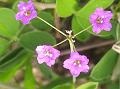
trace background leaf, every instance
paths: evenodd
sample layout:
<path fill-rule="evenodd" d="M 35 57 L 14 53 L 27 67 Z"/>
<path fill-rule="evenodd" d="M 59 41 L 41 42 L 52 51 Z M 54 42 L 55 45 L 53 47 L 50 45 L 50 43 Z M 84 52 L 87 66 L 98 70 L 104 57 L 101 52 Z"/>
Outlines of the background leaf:
<path fill-rule="evenodd" d="M 75 16 L 73 16 L 72 23 L 72 29 L 74 34 L 78 33 L 78 32 L 83 30 L 82 27 L 82 25 L 81 27 L 77 20 Z M 90 33 L 89 33 L 85 31 L 86 32 L 84 32 L 80 34 L 76 37 L 79 41 L 83 41 L 83 42 L 87 41 L 90 37 Z"/>
<path fill-rule="evenodd" d="M 67 17 L 71 15 L 75 12 L 75 5 L 77 4 L 76 0 L 56 0 L 56 10 L 59 16 L 62 17 Z"/>
<path fill-rule="evenodd" d="M 73 85 L 71 84 L 62 84 L 64 85 L 59 85 L 51 89 L 74 89 Z"/>
<path fill-rule="evenodd" d="M 51 44 L 52 45 L 56 43 L 56 41 L 54 37 L 50 34 L 46 32 L 34 31 L 33 32 L 29 32 L 22 35 L 21 34 L 20 40 L 21 41 L 19 41 L 22 46 L 26 49 L 33 51 L 34 51 L 37 46 L 40 45 L 46 44 L 49 45 Z"/>
<path fill-rule="evenodd" d="M 7 40 L 0 38 L 0 56 L 4 53 L 8 46 L 9 42 Z"/>
<path fill-rule="evenodd" d="M 42 87 L 41 89 L 51 89 L 55 87 L 56 86 L 61 85 L 67 83 L 72 83 L 72 78 L 68 77 L 61 77 L 56 79 L 52 81 L 50 81 L 52 82 L 47 85 Z"/>
<path fill-rule="evenodd" d="M 0 17 L 0 35 L 10 38 L 14 37 L 19 30 L 19 23 L 15 18 L 15 13 L 10 9 L 4 8 L 0 8 L 0 14 L 1 12 Z"/>
<path fill-rule="evenodd" d="M 34 27 L 39 30 L 50 30 L 52 28 L 40 20 L 38 19 L 33 19 L 31 22 Z M 38 16 L 42 18 L 51 24 L 54 25 L 54 18 L 50 12 L 44 11 L 40 11 L 38 15 Z"/>
<path fill-rule="evenodd" d="M 118 58 L 118 54 L 114 51 L 113 50 L 109 50 L 98 63 L 93 69 L 90 76 L 93 80 L 98 81 L 102 81 L 106 79 L 110 78 L 111 75 L 114 67 L 116 63 Z"/>
<path fill-rule="evenodd" d="M 9 62 L 9 61 L 7 63 L 0 65 L 0 81 L 3 82 L 8 82 L 15 74 L 18 69 L 19 71 L 19 68 L 23 67 L 25 63 L 26 63 L 30 56 L 30 54 L 28 53 L 24 50 L 22 51 L 21 52 L 17 54 L 15 58 L 9 60 L 11 60 L 13 60 Z"/>
<path fill-rule="evenodd" d="M 26 66 L 25 74 L 24 87 L 26 89 L 36 89 L 35 86 L 36 86 L 35 81 L 35 79 L 32 72 L 32 63 L 33 62 L 29 61 Z"/>
<path fill-rule="evenodd" d="M 98 85 L 98 83 L 96 82 L 90 82 L 83 84 L 76 89 L 97 89 Z"/>
<path fill-rule="evenodd" d="M 60 77 L 58 75 L 53 72 L 51 68 L 50 68 L 45 64 L 40 64 L 39 67 L 41 72 L 43 73 L 44 77 L 51 79 L 56 79 L 54 78 Z"/>

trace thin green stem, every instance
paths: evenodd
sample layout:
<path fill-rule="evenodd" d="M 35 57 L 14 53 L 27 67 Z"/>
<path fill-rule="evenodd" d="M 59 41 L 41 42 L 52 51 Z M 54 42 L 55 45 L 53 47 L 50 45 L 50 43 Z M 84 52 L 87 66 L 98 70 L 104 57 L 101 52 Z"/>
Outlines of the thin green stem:
<path fill-rule="evenodd" d="M 69 39 L 66 39 L 62 41 L 52 46 L 55 47 L 67 41 Z"/>
<path fill-rule="evenodd" d="M 70 47 L 71 52 L 77 51 L 76 50 L 74 44 L 72 41 L 72 39 L 68 39 Z"/>
<path fill-rule="evenodd" d="M 43 19 L 39 17 L 37 17 L 37 18 L 45 23 L 60 33 L 64 36 L 66 37 L 67 35 L 52 25 Z"/>
<path fill-rule="evenodd" d="M 75 52 L 76 50 L 74 43 L 72 38 L 71 37 L 69 38 L 68 39 L 70 46 L 71 52 Z M 73 76 L 73 81 L 74 89 L 75 89 L 76 77 Z"/>
<path fill-rule="evenodd" d="M 93 26 L 91 24 L 90 26 L 83 30 L 79 32 L 72 36 L 74 37 L 71 38 L 74 38 L 78 35 L 89 29 L 89 28 Z"/>
<path fill-rule="evenodd" d="M 76 77 L 73 77 L 73 84 L 77 83 L 76 82 Z"/>

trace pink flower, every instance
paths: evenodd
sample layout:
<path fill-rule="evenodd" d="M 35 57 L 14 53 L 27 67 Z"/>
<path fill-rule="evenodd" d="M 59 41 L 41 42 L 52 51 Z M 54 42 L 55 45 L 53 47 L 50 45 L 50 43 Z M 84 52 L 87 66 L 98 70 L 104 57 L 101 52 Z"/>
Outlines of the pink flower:
<path fill-rule="evenodd" d="M 20 20 L 23 24 L 29 24 L 30 20 L 31 20 L 36 17 L 37 17 L 37 13 L 34 7 L 32 0 L 27 1 L 29 2 L 20 2 L 18 5 L 18 9 L 19 11 L 16 15 L 16 20 Z"/>
<path fill-rule="evenodd" d="M 41 46 L 37 46 L 36 50 L 37 54 L 37 59 L 39 64 L 41 64 L 45 62 L 49 67 L 50 67 L 55 64 L 55 60 L 60 56 L 60 51 L 52 47 L 52 46 L 43 45 Z"/>
<path fill-rule="evenodd" d="M 81 72 L 86 72 L 84 73 L 88 72 L 89 68 L 88 63 L 89 61 L 87 57 L 83 55 L 79 55 L 79 53 L 77 52 L 73 52 L 70 54 L 70 58 L 64 61 L 64 63 L 63 67 L 70 70 L 71 74 L 75 77 L 78 77 L 79 76 Z"/>
<path fill-rule="evenodd" d="M 93 32 L 97 33 L 97 34 L 101 32 L 102 30 L 109 31 L 111 30 L 112 26 L 110 22 L 110 18 L 111 19 L 113 15 L 111 11 L 104 11 L 103 8 L 97 8 L 93 14 L 91 14 L 90 19 L 90 23 L 92 24 L 93 28 Z"/>

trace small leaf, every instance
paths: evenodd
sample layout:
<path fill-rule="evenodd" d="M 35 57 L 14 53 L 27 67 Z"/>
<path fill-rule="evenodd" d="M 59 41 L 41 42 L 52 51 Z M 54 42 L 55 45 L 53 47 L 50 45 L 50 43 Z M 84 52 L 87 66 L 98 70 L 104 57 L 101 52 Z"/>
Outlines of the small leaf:
<path fill-rule="evenodd" d="M 78 32 L 83 30 L 82 27 L 83 26 L 79 26 L 81 25 L 77 22 L 75 15 L 72 20 L 72 29 L 74 34 L 78 33 Z M 89 33 L 86 31 L 80 34 L 76 37 L 79 41 L 83 41 L 83 42 L 87 41 L 90 37 L 90 33 Z"/>
<path fill-rule="evenodd" d="M 46 44 L 49 45 L 51 44 L 52 45 L 56 43 L 56 41 L 54 37 L 50 34 L 46 32 L 34 31 L 33 32 L 29 32 L 22 35 L 21 34 L 20 40 L 21 41 L 19 41 L 22 46 L 26 49 L 30 51 L 34 51 L 37 46 L 40 45 Z"/>
<path fill-rule="evenodd" d="M 71 84 L 62 84 L 64 85 L 59 85 L 51 89 L 74 89 L 73 85 Z"/>
<path fill-rule="evenodd" d="M 41 89 L 51 89 L 55 87 L 56 86 L 61 85 L 67 83 L 72 83 L 72 78 L 68 77 L 61 77 L 59 78 L 54 80 L 47 85 L 42 87 Z"/>
<path fill-rule="evenodd" d="M 93 80 L 98 81 L 104 81 L 106 79 L 110 78 L 111 75 L 113 71 L 113 69 L 116 63 L 118 58 L 118 54 L 114 51 L 113 50 L 109 50 L 98 63 L 93 69 L 90 76 Z"/>
<path fill-rule="evenodd" d="M 33 19 L 31 22 L 34 27 L 39 30 L 50 30 L 52 28 L 46 24 L 45 23 L 38 19 Z M 53 25 L 54 25 L 54 19 L 51 13 L 50 12 L 40 11 L 38 15 L 39 16 L 45 20 L 49 23 Z"/>
<path fill-rule="evenodd" d="M 90 82 L 83 84 L 76 89 L 97 89 L 98 85 L 98 83 L 96 82 Z"/>
<path fill-rule="evenodd" d="M 0 35 L 1 35 L 5 37 L 11 38 L 14 37 L 19 30 L 19 23 L 20 22 L 16 21 L 15 17 L 15 13 L 10 9 L 4 8 L 0 8 Z"/>
<path fill-rule="evenodd" d="M 36 85 L 35 80 L 35 79 L 32 72 L 32 65 L 30 60 L 29 62 L 31 63 L 27 63 L 26 68 L 25 74 L 24 87 L 26 89 L 35 89 L 35 83 Z"/>
<path fill-rule="evenodd" d="M 103 7 L 101 8 L 106 8 L 112 4 L 114 0 L 90 0 L 85 6 L 76 13 L 76 15 L 75 15 L 77 20 L 79 24 L 82 28 L 82 30 L 90 26 L 91 25 L 89 21 L 89 19 L 90 15 L 94 12 L 96 8 Z M 98 36 L 107 37 L 111 36 L 111 32 L 102 31 Z M 92 27 L 90 30 L 87 31 L 90 32 L 92 34 L 97 35 L 92 31 Z"/>
<path fill-rule="evenodd" d="M 75 5 L 77 4 L 76 0 L 56 0 L 56 10 L 59 16 L 63 17 L 67 17 L 71 15 L 75 12 Z"/>
<path fill-rule="evenodd" d="M 9 42 L 7 40 L 3 39 L 0 38 L 0 56 L 3 55 L 3 52 L 4 54 L 8 46 Z"/>

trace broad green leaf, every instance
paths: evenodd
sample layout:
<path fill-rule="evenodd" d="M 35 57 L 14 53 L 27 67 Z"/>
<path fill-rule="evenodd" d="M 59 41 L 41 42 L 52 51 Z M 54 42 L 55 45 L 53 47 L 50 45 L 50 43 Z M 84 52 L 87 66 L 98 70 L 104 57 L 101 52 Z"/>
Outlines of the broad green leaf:
<path fill-rule="evenodd" d="M 48 33 L 47 32 L 33 31 L 34 32 L 29 32 L 22 35 L 21 34 L 20 40 L 21 41 L 19 41 L 22 46 L 26 49 L 33 51 L 34 51 L 37 46 L 40 45 L 46 44 L 49 45 L 51 44 L 52 45 L 56 43 L 56 41 L 54 37 Z"/>
<path fill-rule="evenodd" d="M 82 28 L 83 29 L 84 29 L 91 25 L 89 21 L 89 19 L 90 15 L 94 12 L 96 8 L 103 7 L 101 8 L 106 8 L 112 4 L 114 0 L 91 0 L 85 5 L 87 6 L 85 6 L 80 10 L 75 14 L 77 15 L 75 15 L 77 20 L 79 24 Z M 107 37 L 111 35 L 111 32 L 102 31 L 98 36 Z M 96 34 L 92 32 L 92 27 L 91 30 L 89 30 L 90 33 L 96 35 Z"/>
<path fill-rule="evenodd" d="M 35 86 L 36 82 L 35 84 L 35 79 L 32 72 L 32 64 L 31 59 L 28 64 L 27 62 L 25 74 L 24 84 L 24 88 L 27 89 L 36 89 Z"/>
<path fill-rule="evenodd" d="M 14 37 L 16 34 L 18 30 L 19 32 L 19 23 L 20 22 L 16 21 L 15 17 L 15 13 L 10 9 L 4 8 L 0 8 L 0 35 L 10 38 Z"/>
<path fill-rule="evenodd" d="M 38 19 L 33 19 L 31 22 L 34 27 L 39 30 L 50 30 L 52 28 L 40 20 Z M 49 23 L 53 25 L 54 25 L 54 19 L 51 13 L 50 12 L 40 11 L 38 15 L 40 17 L 47 21 Z"/>
<path fill-rule="evenodd" d="M 54 80 L 47 85 L 42 87 L 41 89 L 51 89 L 55 87 L 56 86 L 61 85 L 67 83 L 72 83 L 72 78 L 68 77 L 67 78 L 65 77 L 61 77 L 59 78 Z M 61 87 L 61 89 L 62 89 L 62 88 Z"/>
<path fill-rule="evenodd" d="M 74 89 L 73 84 L 62 84 L 64 85 L 59 85 L 51 89 Z"/>
<path fill-rule="evenodd" d="M 75 12 L 75 7 L 77 3 L 76 0 L 56 0 L 56 10 L 59 16 L 63 17 L 67 17 L 71 15 Z"/>
<path fill-rule="evenodd" d="M 6 62 L 8 63 L 1 66 L 0 67 L 0 81 L 3 82 L 7 82 L 14 76 L 16 72 L 19 68 L 23 67 L 23 66 L 29 58 L 30 56 L 30 54 L 29 54 L 25 51 L 24 50 L 22 51 L 21 52 L 17 54 L 15 58 L 11 59 L 13 61 L 8 62 L 10 63 Z M 1 69 L 2 68 L 4 69 Z"/>
<path fill-rule="evenodd" d="M 76 19 L 75 15 L 72 20 L 72 29 L 74 34 L 76 34 L 78 32 L 83 30 L 82 27 L 81 25 L 80 27 L 80 25 Z M 83 41 L 83 42 L 89 39 L 90 37 L 90 33 L 89 33 L 86 31 L 80 34 L 76 37 L 79 41 Z"/>
<path fill-rule="evenodd" d="M 83 84 L 76 89 L 97 89 L 98 85 L 98 83 L 96 82 L 90 82 Z"/>
<path fill-rule="evenodd" d="M 7 49 L 9 42 L 7 40 L 3 39 L 0 38 L 0 56 L 4 54 L 2 53 L 5 53 L 6 48 Z"/>
<path fill-rule="evenodd" d="M 102 58 L 98 63 L 93 69 L 90 76 L 93 80 L 98 81 L 104 81 L 106 79 L 110 78 L 111 75 L 113 71 L 113 69 L 116 63 L 118 58 L 118 54 L 114 51 L 112 49 L 108 51 Z"/>

